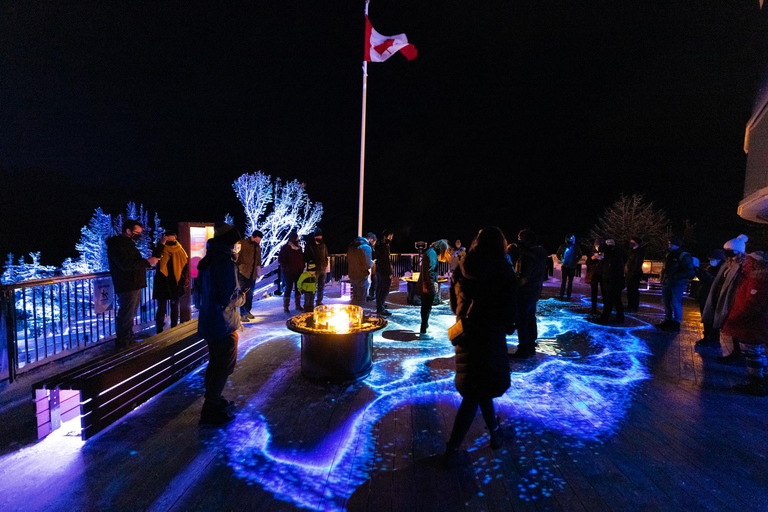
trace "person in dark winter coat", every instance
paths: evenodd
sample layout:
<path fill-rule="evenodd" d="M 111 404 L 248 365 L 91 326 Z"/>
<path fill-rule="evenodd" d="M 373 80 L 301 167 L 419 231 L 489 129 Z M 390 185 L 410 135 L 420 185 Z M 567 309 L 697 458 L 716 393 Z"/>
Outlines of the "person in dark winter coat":
<path fill-rule="evenodd" d="M 547 252 L 537 242 L 537 237 L 531 229 L 522 229 L 518 235 L 519 257 L 516 270 L 519 284 L 517 294 L 517 327 L 519 344 L 516 352 L 510 356 L 517 359 L 535 356 L 535 343 L 538 336 L 536 310 L 546 273 Z"/>
<path fill-rule="evenodd" d="M 374 301 L 376 297 L 377 281 L 378 273 L 377 275 L 376 255 L 376 251 L 375 249 L 378 239 L 375 233 L 369 232 L 366 237 L 371 247 L 372 255 L 372 267 L 370 271 L 370 284 L 367 291 L 366 298 L 367 301 Z"/>
<path fill-rule="evenodd" d="M 501 396 L 510 386 L 510 371 L 507 353 L 506 335 L 514 332 L 516 290 L 517 280 L 514 269 L 505 254 L 506 242 L 500 228 L 488 227 L 480 231 L 466 255 L 453 273 L 451 287 L 451 307 L 457 318 L 466 320 L 465 337 L 455 348 L 455 362 L 456 366 L 455 385 L 462 398 L 444 458 L 449 467 L 459 460 L 459 448 L 474 419 L 479 407 L 491 436 L 491 445 L 495 450 L 503 445 L 503 434 L 494 412 L 493 398 Z"/>
<path fill-rule="evenodd" d="M 390 259 L 390 250 L 393 233 L 388 230 L 384 230 L 381 238 L 375 246 L 375 255 L 376 263 L 375 268 L 377 287 L 375 292 L 377 309 L 377 314 L 381 316 L 389 316 L 392 314 L 385 308 L 385 302 L 388 295 L 392 280 L 393 271 Z"/>
<path fill-rule="evenodd" d="M 703 327 L 703 338 L 696 342 L 696 346 L 719 346 L 720 339 L 719 330 L 714 328 L 711 322 L 704 320 L 704 309 L 711 289 L 714 281 L 725 261 L 725 254 L 722 249 L 718 249 L 710 253 L 708 265 L 704 268 L 700 268 L 696 270 L 696 276 L 699 280 L 700 284 L 696 299 L 699 304 Z"/>
<path fill-rule="evenodd" d="M 693 257 L 682 249 L 682 240 L 673 234 L 668 240 L 668 252 L 661 271 L 660 279 L 662 286 L 662 298 L 665 310 L 665 321 L 655 326 L 662 330 L 679 331 L 682 318 L 682 300 L 688 281 L 695 276 Z"/>
<path fill-rule="evenodd" d="M 630 241 L 630 250 L 626 262 L 624 271 L 627 291 L 627 306 L 626 311 L 631 312 L 638 312 L 640 304 L 640 296 L 639 289 L 643 274 L 643 263 L 645 259 L 646 249 L 642 244 L 642 240 L 638 237 L 633 237 Z"/>
<path fill-rule="evenodd" d="M 185 291 L 190 285 L 188 256 L 182 246 L 178 243 L 176 232 L 166 231 L 161 238 L 161 244 L 156 248 L 154 256 L 159 258 L 153 284 L 153 297 L 157 302 L 157 308 L 155 317 L 157 333 L 161 333 L 164 327 L 165 317 L 170 305 L 170 327 L 174 328 L 178 324 L 179 316 L 179 299 L 184 295 Z"/>
<path fill-rule="evenodd" d="M 313 265 L 316 279 L 316 290 L 313 299 L 315 305 L 323 305 L 324 291 L 324 287 L 326 283 L 326 270 L 328 266 L 328 254 L 327 247 L 323 239 L 323 233 L 320 228 L 316 228 L 313 232 L 305 238 L 304 260 L 307 265 Z"/>
<path fill-rule="evenodd" d="M 604 295 L 604 289 L 602 289 L 602 276 L 603 258 L 598 249 L 604 244 L 605 240 L 601 237 L 597 237 L 594 241 L 593 246 L 593 250 L 586 263 L 586 270 L 585 283 L 590 284 L 591 288 L 591 309 L 590 314 L 594 316 L 598 314 L 597 308 L 599 295 Z"/>
<path fill-rule="evenodd" d="M 610 316 L 614 308 L 616 309 L 616 324 L 624 324 L 624 312 L 621 294 L 625 284 L 624 277 L 625 263 L 623 251 L 615 245 L 614 239 L 607 239 L 605 243 L 599 250 L 603 254 L 602 271 L 601 273 L 604 307 L 598 323 L 606 324 L 610 322 Z"/>
<path fill-rule="evenodd" d="M 123 223 L 121 234 L 107 239 L 106 243 L 110 272 L 119 307 L 116 319 L 116 338 L 115 343 L 118 348 L 126 348 L 134 339 L 133 324 L 141 299 L 141 290 L 147 286 L 146 271 L 149 267 L 155 265 L 159 261 L 157 257 L 144 258 L 136 247 L 135 242 L 141 239 L 143 228 L 141 224 L 134 220 L 128 219 Z"/>
<path fill-rule="evenodd" d="M 570 300 L 572 292 L 573 282 L 577 269 L 581 264 L 581 260 L 582 254 L 580 246 L 576 242 L 575 235 L 569 234 L 565 238 L 565 243 L 559 247 L 556 255 L 561 264 L 561 284 L 559 298 L 561 300 L 565 299 Z"/>
<path fill-rule="evenodd" d="M 420 272 L 417 284 L 417 289 L 421 297 L 421 321 L 419 338 L 423 340 L 433 339 L 428 332 L 429 318 L 434 301 L 439 289 L 437 265 L 439 261 L 447 262 L 449 258 L 449 243 L 445 240 L 441 239 L 432 243 L 422 256 L 420 264 Z"/>
<path fill-rule="evenodd" d="M 240 250 L 237 256 L 237 260 L 240 286 L 245 292 L 245 302 L 240 309 L 243 323 L 255 318 L 251 311 L 253 299 L 253 294 L 255 285 L 261 273 L 262 263 L 262 252 L 260 243 L 264 235 L 260 230 L 255 230 L 250 237 L 240 241 Z"/>
<path fill-rule="evenodd" d="M 372 265 L 372 249 L 367 239 L 362 237 L 358 237 L 349 244 L 347 254 L 348 268 L 348 272 L 351 288 L 351 304 L 359 306 L 363 306 L 366 298 L 367 283 Z"/>
<path fill-rule="evenodd" d="M 295 296 L 295 310 L 301 310 L 301 293 L 298 286 L 298 280 L 304 268 L 304 255 L 302 249 L 299 244 L 299 235 L 295 231 L 289 234 L 288 241 L 281 247 L 278 257 L 278 261 L 281 271 L 283 283 L 283 298 L 284 312 L 289 313 L 290 296 L 293 289 Z"/>
<path fill-rule="evenodd" d="M 209 360 L 204 377 L 205 397 L 200 420 L 200 424 L 224 424 L 235 418 L 226 409 L 233 404 L 222 396 L 228 377 L 233 373 L 237 359 L 238 337 L 238 330 L 241 325 L 241 316 L 237 310 L 245 303 L 245 294 L 241 291 L 238 281 L 238 267 L 234 253 L 234 246 L 240 239 L 240 233 L 231 225 L 224 223 L 217 223 L 214 228 L 215 236 L 208 241 L 206 256 L 199 261 L 198 270 L 201 281 L 200 311 L 198 317 L 198 333 L 205 339 L 209 349 Z"/>

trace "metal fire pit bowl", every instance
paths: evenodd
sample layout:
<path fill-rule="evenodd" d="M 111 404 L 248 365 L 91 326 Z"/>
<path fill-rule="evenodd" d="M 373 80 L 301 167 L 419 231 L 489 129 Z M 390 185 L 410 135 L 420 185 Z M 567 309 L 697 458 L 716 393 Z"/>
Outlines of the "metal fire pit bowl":
<path fill-rule="evenodd" d="M 309 379 L 337 383 L 361 380 L 369 375 L 372 365 L 372 346 L 373 332 L 387 326 L 387 320 L 382 318 L 363 316 L 360 326 L 341 333 L 314 327 L 314 313 L 310 312 L 294 316 L 287 320 L 286 325 L 288 329 L 301 334 L 301 364 L 302 374 Z"/>

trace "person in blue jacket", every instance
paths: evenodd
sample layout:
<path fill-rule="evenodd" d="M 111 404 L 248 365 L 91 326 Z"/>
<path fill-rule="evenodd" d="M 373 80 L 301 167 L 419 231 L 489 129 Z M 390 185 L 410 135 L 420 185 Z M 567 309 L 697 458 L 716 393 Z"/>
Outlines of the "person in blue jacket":
<path fill-rule="evenodd" d="M 226 423 L 234 419 L 234 415 L 226 410 L 234 404 L 222 396 L 229 376 L 233 373 L 237 359 L 238 339 L 238 330 L 241 325 L 241 316 L 237 309 L 245 303 L 245 290 L 240 289 L 238 279 L 238 268 L 233 246 L 242 238 L 237 229 L 227 223 L 217 223 L 214 227 L 215 236 L 208 241 L 206 256 L 198 263 L 198 270 L 201 281 L 200 308 L 198 319 L 198 332 L 205 339 L 209 349 L 209 362 L 204 376 L 205 398 L 201 414 L 200 425 L 218 425 Z"/>

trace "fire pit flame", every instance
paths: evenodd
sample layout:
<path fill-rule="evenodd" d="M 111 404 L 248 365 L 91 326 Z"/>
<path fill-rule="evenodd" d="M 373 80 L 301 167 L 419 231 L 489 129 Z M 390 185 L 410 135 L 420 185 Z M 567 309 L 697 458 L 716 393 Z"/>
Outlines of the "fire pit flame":
<path fill-rule="evenodd" d="M 341 334 L 348 333 L 352 330 L 361 326 L 362 316 L 363 311 L 361 307 L 352 305 L 325 305 L 314 308 L 314 320 L 315 328 Z"/>

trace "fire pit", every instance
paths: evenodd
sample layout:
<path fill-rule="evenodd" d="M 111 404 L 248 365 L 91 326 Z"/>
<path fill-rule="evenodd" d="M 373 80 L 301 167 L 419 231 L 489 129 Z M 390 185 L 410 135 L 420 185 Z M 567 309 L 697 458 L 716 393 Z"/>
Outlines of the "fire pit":
<path fill-rule="evenodd" d="M 372 344 L 373 332 L 383 328 L 388 324 L 384 318 L 366 316 L 361 307 L 350 305 L 323 305 L 315 308 L 313 312 L 300 314 L 287 320 L 286 325 L 289 330 L 302 334 L 301 340 L 301 363 L 302 373 L 306 378 L 329 381 L 336 383 L 359 380 L 369 376 L 372 364 Z"/>

